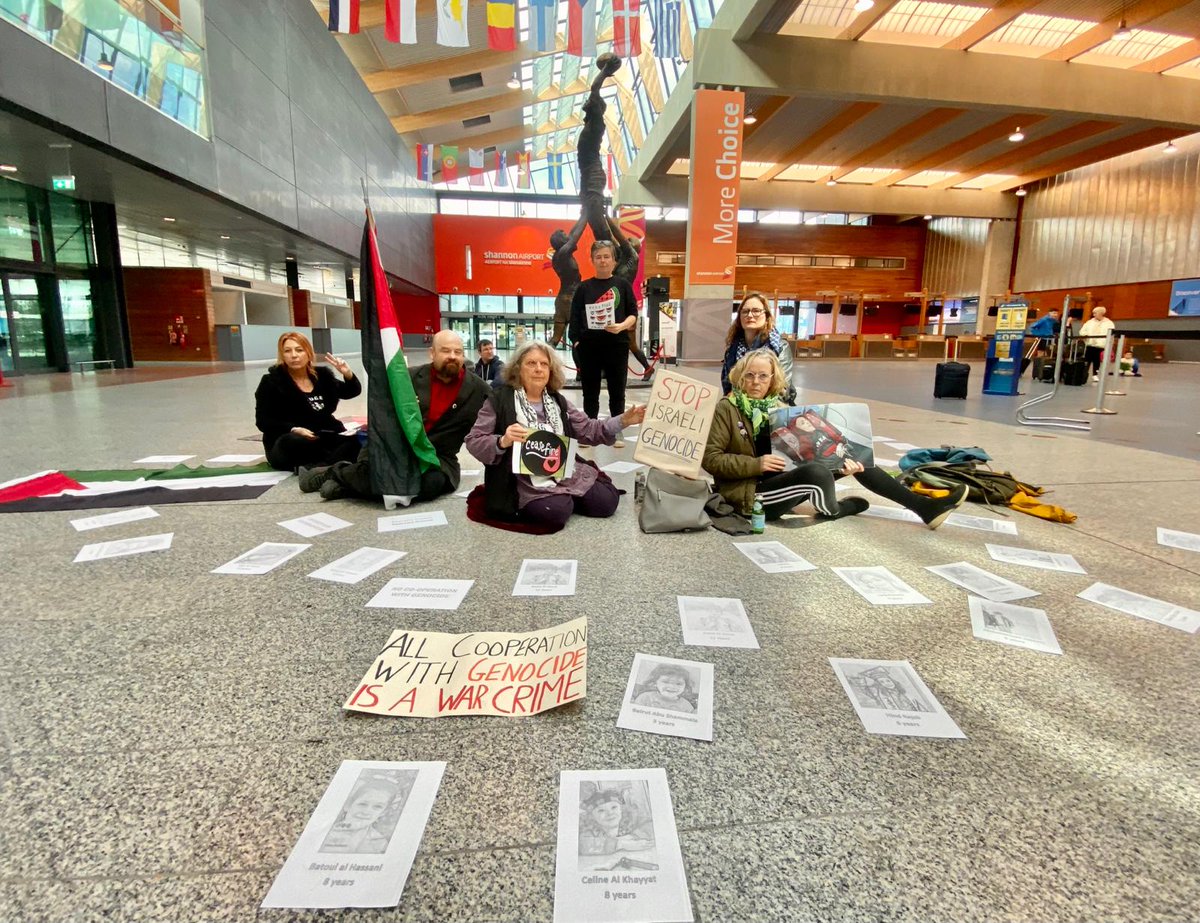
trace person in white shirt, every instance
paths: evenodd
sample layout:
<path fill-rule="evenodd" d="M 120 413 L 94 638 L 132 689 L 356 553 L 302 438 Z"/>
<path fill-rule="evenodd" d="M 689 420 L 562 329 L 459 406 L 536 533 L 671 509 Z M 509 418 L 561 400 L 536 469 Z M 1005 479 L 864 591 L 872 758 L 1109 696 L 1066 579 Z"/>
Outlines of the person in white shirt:
<path fill-rule="evenodd" d="M 1114 322 L 1106 317 L 1106 308 L 1102 305 L 1098 305 L 1093 308 L 1091 318 L 1081 326 L 1079 333 L 1085 344 L 1085 362 L 1092 368 L 1092 381 L 1099 381 L 1098 375 L 1107 334 L 1115 327 Z"/>

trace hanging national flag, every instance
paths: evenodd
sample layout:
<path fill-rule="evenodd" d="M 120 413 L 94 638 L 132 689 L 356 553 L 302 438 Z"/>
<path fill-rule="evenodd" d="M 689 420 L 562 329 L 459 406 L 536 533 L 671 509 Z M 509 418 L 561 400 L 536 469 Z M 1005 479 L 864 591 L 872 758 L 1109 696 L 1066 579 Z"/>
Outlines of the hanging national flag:
<path fill-rule="evenodd" d="M 355 34 L 359 33 L 359 22 L 360 0 L 329 0 L 329 14 L 328 25 L 329 31 L 338 33 Z"/>
<path fill-rule="evenodd" d="M 465 47 L 469 45 L 467 29 L 467 10 L 468 0 L 436 0 L 438 21 L 437 32 L 437 44 L 450 47 Z"/>
<path fill-rule="evenodd" d="M 383 497 L 390 509 L 389 498 L 413 498 L 420 492 L 422 472 L 439 466 L 438 457 L 425 431 L 421 411 L 402 348 L 402 335 L 392 302 L 388 281 L 381 262 L 373 217 L 368 210 L 363 233 L 360 257 L 361 281 L 362 360 L 367 372 L 368 398 L 368 443 L 370 447 L 370 477 L 372 492 Z"/>
<path fill-rule="evenodd" d="M 579 57 L 594 57 L 596 53 L 596 7 L 595 0 L 566 0 L 568 7 L 568 22 L 567 53 Z"/>
<path fill-rule="evenodd" d="M 441 182 L 449 183 L 458 181 L 458 150 L 457 146 L 442 145 L 441 150 Z"/>
<path fill-rule="evenodd" d="M 543 52 L 553 51 L 555 49 L 557 33 L 557 0 L 529 0 L 530 16 L 530 29 L 536 50 Z"/>
<path fill-rule="evenodd" d="M 488 26 L 488 47 L 493 50 L 515 50 L 515 0 L 487 0 L 486 7 L 486 14 Z"/>
<path fill-rule="evenodd" d="M 484 181 L 484 152 L 480 149 L 468 149 L 469 173 L 469 184 L 476 186 L 483 185 Z"/>
<path fill-rule="evenodd" d="M 654 0 L 652 15 L 654 31 L 654 53 L 656 57 L 674 59 L 681 57 L 680 42 L 681 19 L 680 0 Z"/>
<path fill-rule="evenodd" d="M 553 191 L 563 190 L 564 186 L 563 166 L 565 158 L 565 154 L 552 152 L 547 154 L 548 174 L 548 188 Z M 576 0 L 569 0 L 573 4 Z"/>
<path fill-rule="evenodd" d="M 640 30 L 641 13 L 640 8 L 640 0 L 613 0 L 613 52 L 620 57 L 637 57 L 641 53 Z"/>
<path fill-rule="evenodd" d="M 531 188 L 530 157 L 530 152 L 517 152 L 517 188 L 527 190 Z"/>
<path fill-rule="evenodd" d="M 416 0 L 385 0 L 385 37 L 389 42 L 408 44 L 416 44 Z"/>
<path fill-rule="evenodd" d="M 419 181 L 429 182 L 433 182 L 433 165 L 435 157 L 434 153 L 435 145 L 418 144 L 416 156 L 417 162 L 417 177 Z"/>
<path fill-rule="evenodd" d="M 507 187 L 509 184 L 507 170 L 507 152 L 498 150 L 495 155 L 496 163 L 496 172 L 495 185 L 498 187 Z"/>

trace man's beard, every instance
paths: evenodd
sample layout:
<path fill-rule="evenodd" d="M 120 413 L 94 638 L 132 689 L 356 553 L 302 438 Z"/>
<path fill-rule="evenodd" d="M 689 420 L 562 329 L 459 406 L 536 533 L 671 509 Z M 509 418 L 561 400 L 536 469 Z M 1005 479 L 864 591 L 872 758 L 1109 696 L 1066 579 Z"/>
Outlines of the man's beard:
<path fill-rule="evenodd" d="M 463 366 L 455 360 L 447 360 L 440 366 L 434 365 L 434 371 L 438 378 L 444 381 L 450 381 L 457 378 Z"/>

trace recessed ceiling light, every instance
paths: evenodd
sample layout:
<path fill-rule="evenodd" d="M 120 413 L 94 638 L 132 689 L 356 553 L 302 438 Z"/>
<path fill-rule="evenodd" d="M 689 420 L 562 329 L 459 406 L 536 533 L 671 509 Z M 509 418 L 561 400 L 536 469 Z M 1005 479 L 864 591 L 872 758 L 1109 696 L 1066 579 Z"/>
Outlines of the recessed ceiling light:
<path fill-rule="evenodd" d="M 1015 131 L 1008 136 L 1008 142 L 1018 143 L 1024 140 L 1025 136 L 1020 127 L 1018 126 Z"/>
<path fill-rule="evenodd" d="M 164 216 L 162 220 L 165 222 L 172 223 L 176 222 L 176 218 L 168 216 Z"/>
<path fill-rule="evenodd" d="M 1024 187 L 1020 187 L 1015 191 L 1015 195 L 1019 197 L 1023 197 L 1027 195 L 1027 191 Z"/>
<path fill-rule="evenodd" d="M 744 119 L 744 124 L 748 125 L 755 124 L 758 120 L 756 116 L 749 112 Z"/>
<path fill-rule="evenodd" d="M 875 4 L 874 0 L 856 0 L 854 7 L 855 12 L 863 12 L 873 8 Z"/>
<path fill-rule="evenodd" d="M 10 164 L 0 164 L 0 172 L 7 173 L 14 173 L 18 172 L 18 168 L 14 165 Z"/>
<path fill-rule="evenodd" d="M 230 239 L 230 235 L 220 235 L 221 240 L 228 240 Z"/>
<path fill-rule="evenodd" d="M 1117 30 L 1113 33 L 1112 38 L 1115 41 L 1125 41 L 1132 37 L 1132 30 L 1128 28 L 1126 21 L 1123 17 L 1120 22 Z"/>
<path fill-rule="evenodd" d="M 1171 154 L 1175 154 L 1178 150 L 1177 146 L 1175 145 L 1173 141 L 1169 141 L 1164 147 L 1162 152 L 1169 155 Z"/>
<path fill-rule="evenodd" d="M 933 215 L 929 214 L 927 214 L 923 216 L 923 220 L 924 220 L 928 221 L 933 219 Z"/>

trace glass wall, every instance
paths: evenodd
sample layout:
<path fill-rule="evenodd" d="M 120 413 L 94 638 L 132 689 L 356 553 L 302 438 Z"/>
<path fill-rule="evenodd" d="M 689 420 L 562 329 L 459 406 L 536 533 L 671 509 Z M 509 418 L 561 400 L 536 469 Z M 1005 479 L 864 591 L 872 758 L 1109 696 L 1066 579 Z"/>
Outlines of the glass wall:
<path fill-rule="evenodd" d="M 195 37 L 186 33 L 177 15 L 152 0 L 0 0 L 0 18 L 15 25 L 206 139 L 210 135 L 206 101 L 205 52 Z"/>
<path fill-rule="evenodd" d="M 491 340 L 499 351 L 508 352 L 530 339 L 549 340 L 553 334 L 554 301 L 553 297 L 478 295 L 453 295 L 441 295 L 442 327 L 460 333 L 468 354 L 473 355 L 481 338 Z"/>

